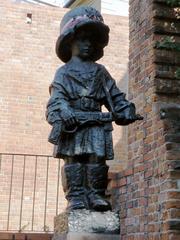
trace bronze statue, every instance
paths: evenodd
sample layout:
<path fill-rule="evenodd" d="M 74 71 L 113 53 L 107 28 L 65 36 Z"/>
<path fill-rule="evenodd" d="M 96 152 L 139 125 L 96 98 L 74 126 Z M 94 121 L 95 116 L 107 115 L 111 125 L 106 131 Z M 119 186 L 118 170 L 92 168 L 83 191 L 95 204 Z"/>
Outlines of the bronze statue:
<path fill-rule="evenodd" d="M 64 188 L 68 205 L 68 209 L 72 210 L 77 209 L 90 209 L 98 211 L 106 211 L 111 209 L 111 204 L 105 199 L 105 191 L 107 187 L 107 181 L 108 167 L 105 160 L 113 160 L 112 131 L 112 121 L 119 125 L 127 125 L 133 123 L 134 121 L 142 119 L 140 115 L 136 114 L 135 105 L 125 99 L 125 94 L 117 88 L 115 81 L 104 67 L 95 62 L 103 56 L 103 48 L 108 44 L 109 34 L 109 27 L 104 24 L 101 14 L 93 8 L 89 7 L 80 7 L 72 10 L 65 14 L 60 26 L 61 30 L 56 46 L 56 52 L 58 57 L 66 63 L 56 71 L 54 80 L 50 87 L 50 92 L 51 96 L 47 105 L 47 120 L 53 127 L 49 137 L 49 141 L 54 144 L 54 157 L 64 159 L 65 163 L 64 168 Z M 109 112 L 102 112 L 101 109 L 104 104 Z"/>

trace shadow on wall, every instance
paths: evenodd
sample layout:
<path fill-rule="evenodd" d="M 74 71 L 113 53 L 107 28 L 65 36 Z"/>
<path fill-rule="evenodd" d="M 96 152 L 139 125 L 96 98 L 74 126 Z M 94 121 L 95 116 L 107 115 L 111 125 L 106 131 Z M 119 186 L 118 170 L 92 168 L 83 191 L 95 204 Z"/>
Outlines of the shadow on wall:
<path fill-rule="evenodd" d="M 113 129 L 114 127 L 113 134 L 114 152 L 115 156 L 113 161 L 108 161 L 109 167 L 110 165 L 110 170 L 114 172 L 118 172 L 126 168 L 128 159 L 127 149 L 128 139 L 128 127 L 126 126 L 119 126 L 115 124 L 113 124 Z M 123 77 L 118 81 L 117 80 L 117 85 L 121 91 L 126 93 L 127 94 L 126 97 L 128 100 L 128 81 L 129 79 L 128 75 L 128 71 L 127 69 Z"/>

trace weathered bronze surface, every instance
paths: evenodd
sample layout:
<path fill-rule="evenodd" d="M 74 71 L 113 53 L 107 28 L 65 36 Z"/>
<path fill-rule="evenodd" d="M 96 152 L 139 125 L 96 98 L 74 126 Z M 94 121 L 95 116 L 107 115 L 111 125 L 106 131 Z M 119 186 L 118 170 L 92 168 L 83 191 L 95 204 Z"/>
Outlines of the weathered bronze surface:
<path fill-rule="evenodd" d="M 101 212 L 111 210 L 111 204 L 106 200 L 105 193 L 107 186 L 107 179 L 108 167 L 105 161 L 112 160 L 114 155 L 112 141 L 112 121 L 119 125 L 127 125 L 143 118 L 136 113 L 135 105 L 127 100 L 124 93 L 119 90 L 114 80 L 104 66 L 95 62 L 103 56 L 103 49 L 108 44 L 109 34 L 109 30 L 108 26 L 104 24 L 103 19 L 98 11 L 90 7 L 81 7 L 70 11 L 65 15 L 61 23 L 61 31 L 56 46 L 56 52 L 58 56 L 65 64 L 57 70 L 53 81 L 50 87 L 50 92 L 51 96 L 47 105 L 47 120 L 52 126 L 52 130 L 49 137 L 49 141 L 54 144 L 54 157 L 64 159 L 65 163 L 63 170 L 63 186 L 68 201 L 68 210 L 83 209 L 87 209 Z M 101 112 L 103 104 L 107 108 L 109 112 L 105 113 Z"/>

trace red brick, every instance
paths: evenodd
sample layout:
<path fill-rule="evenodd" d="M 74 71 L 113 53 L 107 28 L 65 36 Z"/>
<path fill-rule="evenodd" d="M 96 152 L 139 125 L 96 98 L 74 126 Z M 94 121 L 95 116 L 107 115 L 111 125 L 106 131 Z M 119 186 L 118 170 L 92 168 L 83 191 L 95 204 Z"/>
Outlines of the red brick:
<path fill-rule="evenodd" d="M 119 187 L 123 186 L 127 184 L 127 182 L 126 178 L 123 178 L 119 180 L 118 185 Z"/>
<path fill-rule="evenodd" d="M 145 167 L 144 164 L 141 164 L 141 165 L 135 167 L 134 169 L 134 173 L 145 171 L 144 170 Z"/>

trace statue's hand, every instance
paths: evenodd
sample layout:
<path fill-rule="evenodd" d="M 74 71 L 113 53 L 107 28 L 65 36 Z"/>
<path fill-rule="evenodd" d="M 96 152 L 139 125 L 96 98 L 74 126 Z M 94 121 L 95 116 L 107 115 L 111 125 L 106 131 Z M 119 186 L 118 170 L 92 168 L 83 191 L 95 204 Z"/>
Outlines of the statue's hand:
<path fill-rule="evenodd" d="M 75 116 L 75 115 L 72 110 L 67 109 L 63 109 L 61 112 L 61 117 L 66 127 L 67 128 L 71 128 L 77 125 L 78 122 Z"/>
<path fill-rule="evenodd" d="M 132 123 L 136 121 L 132 118 L 127 118 L 129 119 L 125 118 L 119 118 L 115 120 L 115 123 L 118 125 L 127 125 Z"/>
<path fill-rule="evenodd" d="M 115 121 L 117 125 L 128 125 L 138 120 L 143 120 L 143 117 L 139 114 L 131 114 L 133 115 L 129 115 L 128 117 L 121 118 L 117 118 L 117 120 Z"/>
<path fill-rule="evenodd" d="M 135 121 L 138 120 L 143 120 L 145 118 L 139 114 L 136 114 L 135 117 Z"/>

